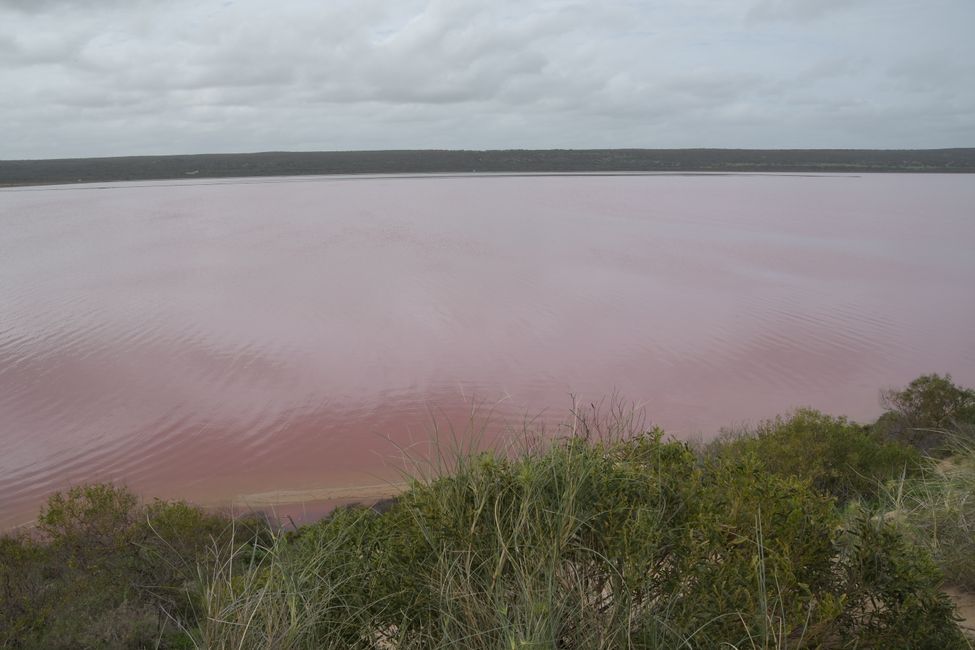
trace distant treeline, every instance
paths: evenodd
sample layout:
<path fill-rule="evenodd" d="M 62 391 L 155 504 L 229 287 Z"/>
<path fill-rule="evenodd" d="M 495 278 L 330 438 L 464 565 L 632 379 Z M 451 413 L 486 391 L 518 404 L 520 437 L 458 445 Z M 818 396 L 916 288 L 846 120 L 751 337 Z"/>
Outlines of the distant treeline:
<path fill-rule="evenodd" d="M 527 150 L 421 150 L 310 152 L 273 152 L 238 154 L 218 154 L 0 161 L 0 185 L 122 181 L 162 179 L 343 174 L 438 173 L 640 172 L 975 172 L 975 148 L 921 150 L 825 150 L 659 149 Z"/>

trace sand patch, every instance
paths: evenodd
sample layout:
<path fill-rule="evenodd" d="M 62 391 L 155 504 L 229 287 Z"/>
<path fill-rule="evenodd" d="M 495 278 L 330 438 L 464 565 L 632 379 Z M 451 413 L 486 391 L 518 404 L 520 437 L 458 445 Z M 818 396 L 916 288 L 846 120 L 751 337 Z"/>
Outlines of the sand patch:
<path fill-rule="evenodd" d="M 337 487 L 331 487 L 297 490 L 279 490 L 257 493 L 238 495 L 234 502 L 252 507 L 259 507 L 294 504 L 308 502 L 359 500 L 365 501 L 393 497 L 403 492 L 408 486 L 404 483 L 387 483 L 381 484 Z"/>
<path fill-rule="evenodd" d="M 958 613 L 963 619 L 958 623 L 969 637 L 975 638 L 975 593 L 963 591 L 955 587 L 945 587 L 944 591 L 948 594 L 957 607 Z"/>

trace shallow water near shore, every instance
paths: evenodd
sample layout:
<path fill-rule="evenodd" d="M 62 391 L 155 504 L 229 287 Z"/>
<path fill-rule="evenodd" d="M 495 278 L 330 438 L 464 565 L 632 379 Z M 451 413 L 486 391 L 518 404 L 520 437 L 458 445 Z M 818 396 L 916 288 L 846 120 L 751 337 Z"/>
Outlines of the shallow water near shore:
<path fill-rule="evenodd" d="M 584 405 L 615 392 L 645 409 L 649 420 L 680 436 L 713 435 L 719 427 L 764 418 L 803 404 L 865 420 L 879 415 L 878 388 L 906 383 L 923 372 L 950 372 L 960 384 L 975 385 L 975 176 L 969 175 L 640 175 L 349 177 L 127 183 L 0 189 L 0 529 L 29 521 L 48 492 L 93 480 L 121 480 L 142 494 L 214 503 L 282 491 L 311 491 L 396 481 L 403 451 L 422 450 L 435 428 L 464 430 L 473 404 L 481 404 L 479 422 L 490 414 L 488 436 L 529 419 L 552 427 L 567 415 L 571 394 Z"/>

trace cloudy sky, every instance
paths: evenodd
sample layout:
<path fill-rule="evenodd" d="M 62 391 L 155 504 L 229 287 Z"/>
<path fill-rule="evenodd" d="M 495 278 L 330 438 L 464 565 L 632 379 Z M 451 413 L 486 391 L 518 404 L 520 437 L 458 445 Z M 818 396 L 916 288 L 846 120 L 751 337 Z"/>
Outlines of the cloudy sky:
<path fill-rule="evenodd" d="M 975 0 L 303 0 L 0 0 L 0 159 L 209 152 L 415 148 L 773 147 L 867 147 L 890 148 L 975 146 Z"/>

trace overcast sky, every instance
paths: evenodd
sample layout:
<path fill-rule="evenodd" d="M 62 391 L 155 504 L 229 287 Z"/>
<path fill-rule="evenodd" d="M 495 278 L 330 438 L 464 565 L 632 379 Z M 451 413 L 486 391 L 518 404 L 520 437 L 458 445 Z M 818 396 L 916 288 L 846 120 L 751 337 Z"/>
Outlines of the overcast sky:
<path fill-rule="evenodd" d="M 913 148 L 975 146 L 975 0 L 444 0 L 0 0 L 0 159 L 277 150 L 330 150 L 398 148 L 815 147 Z"/>

